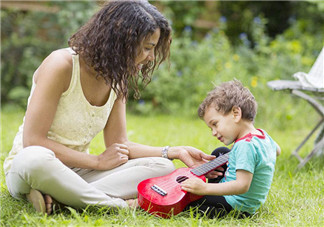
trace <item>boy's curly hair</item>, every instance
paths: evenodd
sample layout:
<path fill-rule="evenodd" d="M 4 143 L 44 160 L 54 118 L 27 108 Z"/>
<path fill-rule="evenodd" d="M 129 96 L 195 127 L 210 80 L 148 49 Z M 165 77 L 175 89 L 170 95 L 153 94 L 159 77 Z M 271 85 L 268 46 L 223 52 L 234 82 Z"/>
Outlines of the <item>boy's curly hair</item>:
<path fill-rule="evenodd" d="M 249 89 L 244 87 L 240 81 L 236 80 L 231 80 L 233 81 L 225 82 L 216 87 L 211 91 L 210 91 L 205 99 L 200 105 L 198 111 L 198 117 L 203 118 L 205 114 L 207 108 L 212 107 L 221 113 L 225 115 L 231 111 L 234 106 L 240 108 L 242 112 L 242 119 L 248 120 L 253 122 L 255 118 L 257 111 L 257 103 L 254 96 L 249 90 Z"/>
<path fill-rule="evenodd" d="M 74 34 L 70 38 L 68 42 L 69 46 L 78 54 L 83 58 L 88 65 L 94 68 L 97 73 L 97 77 L 104 77 L 106 84 L 110 85 L 117 94 L 127 98 L 129 86 L 135 90 L 134 97 L 139 98 L 138 82 L 141 77 L 144 86 L 148 84 L 151 80 L 150 76 L 153 72 L 156 66 L 158 67 L 165 59 L 169 59 L 170 54 L 171 34 L 171 29 L 167 20 L 154 6 L 145 1 L 133 1 L 110 1 L 103 6 L 101 10 L 94 15 L 89 21 Z M 155 60 L 143 66 L 141 70 L 141 76 L 138 72 L 135 63 L 136 57 L 142 49 L 142 44 L 145 39 L 154 33 L 160 27 L 160 38 L 155 49 Z"/>

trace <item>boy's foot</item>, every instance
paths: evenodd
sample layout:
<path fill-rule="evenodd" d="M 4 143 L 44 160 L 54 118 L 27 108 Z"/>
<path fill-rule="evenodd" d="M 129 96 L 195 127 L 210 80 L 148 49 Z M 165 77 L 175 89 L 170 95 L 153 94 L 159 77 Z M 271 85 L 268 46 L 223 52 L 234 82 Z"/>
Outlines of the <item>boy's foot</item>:
<path fill-rule="evenodd" d="M 42 193 L 37 190 L 33 189 L 31 189 L 29 194 L 26 195 L 28 201 L 33 204 L 33 206 L 37 212 L 39 212 L 45 214 L 46 210 L 45 201 L 43 196 Z"/>

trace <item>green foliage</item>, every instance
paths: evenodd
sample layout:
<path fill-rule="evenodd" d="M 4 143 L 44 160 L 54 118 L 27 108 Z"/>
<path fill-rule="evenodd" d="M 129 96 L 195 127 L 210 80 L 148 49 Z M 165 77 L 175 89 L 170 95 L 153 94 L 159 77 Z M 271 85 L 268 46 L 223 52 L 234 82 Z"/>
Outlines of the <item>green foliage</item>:
<path fill-rule="evenodd" d="M 261 2 L 255 1 L 240 1 L 233 4 L 232 2 L 228 1 L 221 1 L 219 6 L 222 17 L 227 22 L 227 26 L 225 32 L 229 37 L 231 41 L 234 45 L 238 45 L 241 43 L 240 34 L 245 33 L 250 41 L 251 46 L 255 45 L 254 44 L 253 33 L 253 24 L 256 19 L 263 18 L 267 22 L 265 28 L 266 33 L 271 37 L 275 37 L 275 35 L 279 34 L 289 27 L 289 18 L 294 12 L 292 13 L 293 3 L 287 1 L 283 2 L 275 2 L 265 1 Z"/>
<path fill-rule="evenodd" d="M 34 26 L 34 20 L 40 20 L 47 15 L 43 13 L 36 14 L 32 17 L 26 17 L 25 15 L 13 10 L 14 11 L 9 10 L 7 11 L 1 11 L 1 17 L 2 23 L 1 32 L 2 36 L 1 51 L 1 61 L 6 63 L 2 63 L 1 72 L 2 77 L 1 92 L 1 98 L 5 103 L 11 100 L 21 103 L 24 103 L 29 92 L 29 88 L 31 85 L 31 80 L 33 73 L 41 61 L 43 52 L 41 46 L 45 44 L 39 40 L 36 34 L 39 30 L 39 27 Z M 53 48 L 50 42 L 46 44 L 47 48 Z"/>
<path fill-rule="evenodd" d="M 67 47 L 67 40 L 78 28 L 90 18 L 96 5 L 94 1 L 82 2 L 63 2 L 44 3 L 51 7 L 59 7 L 59 11 L 55 13 L 42 12 L 36 11 L 28 11 L 24 12 L 14 9 L 1 9 L 1 99 L 3 103 L 15 103 L 25 107 L 32 82 L 32 77 L 34 72 L 46 56 L 54 50 Z"/>
<path fill-rule="evenodd" d="M 218 68 L 223 68 L 225 64 L 224 60 L 230 58 L 231 47 L 223 33 L 219 32 L 215 32 L 209 35 L 200 43 L 191 40 L 190 36 L 190 32 L 184 36 L 174 40 L 172 44 L 171 55 L 171 64 L 169 69 L 166 64 L 161 65 L 160 69 L 155 72 L 151 83 L 147 86 L 142 94 L 142 98 L 137 105 L 141 105 L 153 106 L 163 112 L 174 113 L 180 110 L 190 110 L 192 115 L 192 107 L 196 108 L 202 97 L 206 95 L 207 91 L 211 89 L 213 81 L 222 81 L 223 77 L 215 74 Z"/>
<path fill-rule="evenodd" d="M 203 1 L 177 1 L 168 0 L 164 1 L 151 1 L 151 4 L 153 4 L 163 11 L 163 14 L 170 20 L 174 34 L 177 37 L 181 36 L 182 31 L 187 27 L 189 27 L 193 28 L 196 20 L 205 12 L 206 12 L 206 8 Z"/>
<path fill-rule="evenodd" d="M 273 40 L 264 33 L 266 20 L 258 18 L 253 21 L 251 34 L 255 42 L 254 49 L 250 48 L 250 41 L 245 34 L 241 34 L 242 44 L 233 48 L 223 30 L 215 30 L 206 35 L 200 42 L 192 41 L 190 30 L 186 30 L 183 36 L 174 40 L 171 51 L 171 64 L 169 69 L 165 63 L 154 74 L 152 81 L 142 93 L 141 101 L 130 101 L 130 109 L 143 113 L 149 113 L 153 110 L 166 113 L 178 113 L 196 117 L 196 111 L 199 105 L 213 85 L 236 78 L 251 90 L 258 102 L 259 106 L 257 122 L 266 122 L 275 117 L 275 123 L 285 128 L 293 118 L 302 118 L 312 125 L 316 115 L 302 100 L 294 99 L 285 92 L 275 92 L 267 87 L 267 82 L 276 79 L 293 79 L 292 75 L 298 71 L 308 72 L 322 48 L 321 36 L 310 34 L 304 31 L 297 22 L 282 35 Z M 303 37 L 299 34 L 304 32 Z M 222 26 L 226 28 L 226 23 Z"/>
<path fill-rule="evenodd" d="M 312 124 L 317 115 L 301 100 L 292 98 L 288 93 L 271 91 L 266 84 L 269 80 L 280 79 L 292 79 L 291 75 L 298 71 L 309 71 L 323 45 L 323 34 L 324 29 L 322 4 L 305 2 L 289 3 L 290 13 L 295 12 L 296 16 L 289 20 L 290 27 L 283 33 L 274 38 L 269 35 L 268 26 L 270 22 L 268 13 L 260 13 L 267 3 L 233 2 L 210 3 L 212 7 L 219 7 L 220 13 L 227 4 L 230 10 L 237 13 L 242 8 L 241 27 L 238 33 L 228 35 L 228 30 L 233 22 L 231 17 L 221 17 L 217 23 L 218 27 L 210 31 L 197 41 L 195 20 L 210 10 L 206 2 L 179 2 L 169 1 L 157 2 L 153 1 L 172 21 L 175 32 L 171 48 L 170 67 L 164 62 L 154 74 L 151 82 L 142 92 L 141 100 L 134 100 L 130 98 L 128 108 L 135 113 L 147 114 L 158 113 L 184 114 L 195 118 L 198 106 L 215 84 L 235 78 L 241 80 L 245 86 L 249 87 L 255 96 L 259 104 L 257 122 L 268 122 L 272 117 L 276 119 L 275 123 L 284 128 L 288 126 L 287 122 L 291 121 L 295 118 L 301 118 Z M 33 73 L 42 61 L 52 50 L 66 47 L 69 36 L 77 30 L 87 20 L 98 7 L 93 1 L 71 2 L 47 2 L 47 4 L 62 9 L 55 13 L 23 12 L 12 10 L 3 10 L 1 15 L 2 23 L 1 76 L 2 74 L 1 94 L 2 104 L 16 103 L 25 106 L 31 85 Z M 232 45 L 234 38 L 238 40 L 237 45 Z M 306 123 L 301 120 L 299 124 Z"/>

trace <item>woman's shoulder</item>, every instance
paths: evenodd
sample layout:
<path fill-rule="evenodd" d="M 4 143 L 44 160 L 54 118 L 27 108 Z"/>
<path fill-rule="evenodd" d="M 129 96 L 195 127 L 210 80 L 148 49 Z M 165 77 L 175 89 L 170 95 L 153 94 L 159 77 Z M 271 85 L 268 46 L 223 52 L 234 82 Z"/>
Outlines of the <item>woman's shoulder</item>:
<path fill-rule="evenodd" d="M 44 63 L 57 65 L 56 66 L 57 68 L 61 70 L 65 70 L 72 69 L 73 62 L 72 61 L 72 55 L 69 51 L 68 49 L 58 49 L 49 54 L 44 61 Z"/>
<path fill-rule="evenodd" d="M 39 79 L 44 79 L 52 82 L 56 81 L 61 84 L 65 88 L 62 90 L 66 90 L 69 86 L 70 81 L 71 79 L 73 64 L 71 53 L 66 49 L 60 49 L 54 51 L 47 56 L 36 71 L 34 76 L 34 80 L 37 85 L 37 83 Z"/>

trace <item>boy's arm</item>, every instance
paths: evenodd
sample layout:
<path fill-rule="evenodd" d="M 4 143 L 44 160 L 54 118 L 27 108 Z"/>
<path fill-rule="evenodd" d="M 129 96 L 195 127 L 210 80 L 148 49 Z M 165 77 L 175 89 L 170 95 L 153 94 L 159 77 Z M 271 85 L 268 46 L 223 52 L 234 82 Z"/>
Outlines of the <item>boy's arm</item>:
<path fill-rule="evenodd" d="M 243 170 L 237 170 L 236 173 L 236 180 L 230 181 L 230 182 L 211 184 L 206 183 L 201 180 L 202 179 L 196 178 L 192 178 L 185 181 L 181 184 L 182 189 L 191 193 L 199 195 L 233 195 L 242 194 L 248 191 L 252 182 L 253 174 L 247 171 Z"/>

